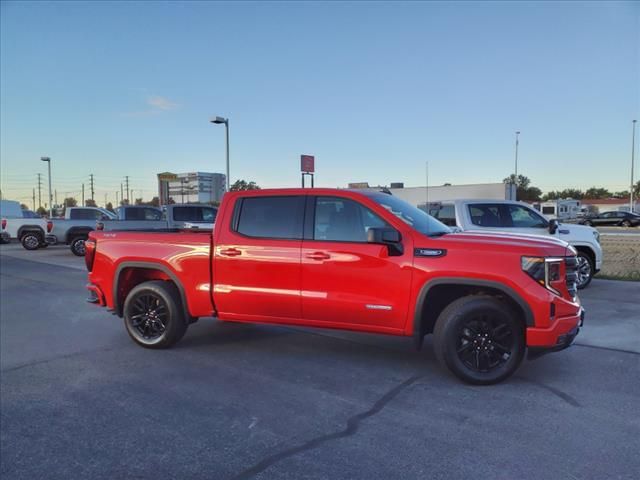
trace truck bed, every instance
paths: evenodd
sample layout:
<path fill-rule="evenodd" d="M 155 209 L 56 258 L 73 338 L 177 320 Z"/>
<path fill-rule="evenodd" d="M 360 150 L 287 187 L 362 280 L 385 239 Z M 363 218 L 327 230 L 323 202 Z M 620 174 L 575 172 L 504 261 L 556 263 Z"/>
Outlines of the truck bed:
<path fill-rule="evenodd" d="M 189 285 L 190 289 L 188 306 L 190 315 L 194 317 L 213 315 L 213 307 L 211 295 L 211 271 L 210 254 L 213 235 L 211 231 L 181 231 L 167 228 L 166 231 L 93 231 L 89 238 L 97 240 L 97 250 L 101 254 L 96 256 L 94 271 L 107 276 L 100 283 L 106 286 L 104 291 L 105 299 L 110 302 L 118 283 L 125 284 L 129 274 L 128 269 L 144 267 L 147 263 L 154 268 L 161 267 L 163 274 L 152 278 L 179 280 L 179 285 Z M 117 292 L 118 296 L 126 295 L 126 292 Z"/>

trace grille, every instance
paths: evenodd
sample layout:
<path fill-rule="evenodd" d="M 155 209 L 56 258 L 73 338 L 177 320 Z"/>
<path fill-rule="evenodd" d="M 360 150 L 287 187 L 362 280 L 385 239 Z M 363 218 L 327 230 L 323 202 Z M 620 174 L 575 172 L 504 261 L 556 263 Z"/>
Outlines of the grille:
<path fill-rule="evenodd" d="M 577 257 L 573 256 L 565 257 L 566 282 L 566 286 L 569 293 L 572 298 L 577 296 L 577 284 L 578 276 L 577 272 L 578 268 L 578 264 Z"/>

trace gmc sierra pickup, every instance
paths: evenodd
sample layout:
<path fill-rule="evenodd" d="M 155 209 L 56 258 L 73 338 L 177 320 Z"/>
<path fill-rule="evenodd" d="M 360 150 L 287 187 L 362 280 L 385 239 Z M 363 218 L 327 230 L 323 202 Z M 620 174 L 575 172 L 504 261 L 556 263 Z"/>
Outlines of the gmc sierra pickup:
<path fill-rule="evenodd" d="M 181 339 L 190 323 L 203 316 L 228 321 L 310 326 L 413 337 L 416 347 L 421 348 L 424 335 L 433 333 L 437 359 L 462 380 L 477 384 L 493 384 L 510 376 L 519 366 L 528 347 L 532 354 L 568 348 L 579 331 L 584 315 L 576 291 L 576 251 L 562 240 L 472 233 L 452 233 L 450 229 L 424 212 L 387 193 L 328 189 L 284 189 L 226 193 L 213 232 L 91 232 L 85 248 L 91 302 L 106 307 L 122 318 L 132 340 L 147 348 L 168 348 Z"/>

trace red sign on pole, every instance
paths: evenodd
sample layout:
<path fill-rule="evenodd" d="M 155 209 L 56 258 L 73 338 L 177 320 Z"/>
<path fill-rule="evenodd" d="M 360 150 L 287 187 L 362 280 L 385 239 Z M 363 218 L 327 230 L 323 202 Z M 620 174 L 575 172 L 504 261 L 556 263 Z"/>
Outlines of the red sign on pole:
<path fill-rule="evenodd" d="M 315 160 L 314 156 L 308 155 L 301 155 L 301 172 L 308 173 L 314 173 Z"/>

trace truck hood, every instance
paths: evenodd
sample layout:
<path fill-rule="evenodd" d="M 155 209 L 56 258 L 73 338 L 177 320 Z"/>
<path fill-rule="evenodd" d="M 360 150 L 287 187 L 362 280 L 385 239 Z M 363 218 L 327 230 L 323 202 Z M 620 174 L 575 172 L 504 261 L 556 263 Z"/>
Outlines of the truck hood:
<path fill-rule="evenodd" d="M 573 241 L 582 240 L 592 243 L 596 237 L 597 230 L 595 228 L 583 225 L 561 223 L 558 227 L 558 234 L 560 239 L 565 240 L 569 242 Z"/>
<path fill-rule="evenodd" d="M 497 232 L 487 233 L 465 232 L 446 234 L 438 239 L 447 244 L 447 248 L 455 248 L 479 250 L 503 250 L 513 251 L 517 248 L 518 254 L 523 254 L 541 256 L 565 256 L 571 253 L 571 248 L 567 242 L 553 237 L 547 237 L 536 235 L 532 235 Z M 430 242 L 435 239 L 429 238 Z"/>

